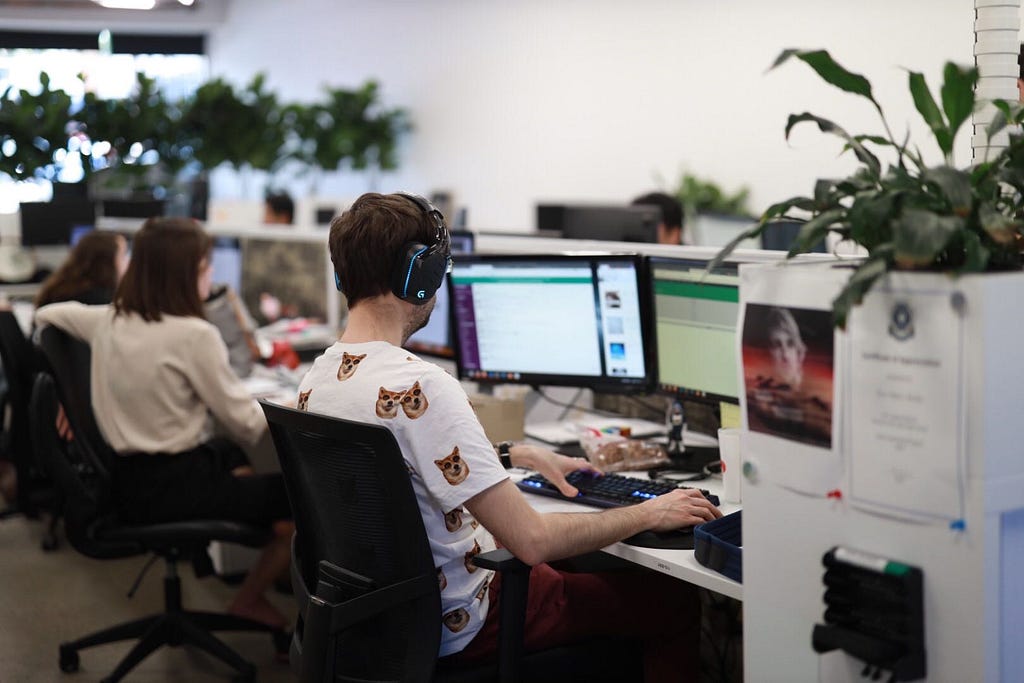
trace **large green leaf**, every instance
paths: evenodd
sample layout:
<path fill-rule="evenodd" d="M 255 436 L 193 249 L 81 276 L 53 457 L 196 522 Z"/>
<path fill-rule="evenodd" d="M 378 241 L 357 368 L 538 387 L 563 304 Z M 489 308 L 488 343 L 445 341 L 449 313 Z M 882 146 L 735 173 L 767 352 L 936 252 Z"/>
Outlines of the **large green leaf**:
<path fill-rule="evenodd" d="M 910 71 L 909 76 L 909 86 L 915 105 L 917 109 L 931 129 L 942 152 L 948 158 L 952 152 L 952 135 L 944 120 L 943 116 L 928 87 L 925 78 L 922 73 Z"/>
<path fill-rule="evenodd" d="M 988 249 L 983 245 L 979 236 L 973 232 L 963 232 L 964 262 L 959 272 L 981 272 L 985 270 L 989 261 L 990 253 Z"/>
<path fill-rule="evenodd" d="M 941 90 L 942 106 L 947 118 L 951 139 L 955 138 L 960 127 L 973 112 L 975 97 L 974 87 L 978 77 L 978 71 L 972 67 L 962 68 L 951 62 L 947 62 L 944 68 L 944 80 Z"/>
<path fill-rule="evenodd" d="M 845 284 L 843 288 L 833 301 L 833 322 L 835 326 L 845 330 L 851 308 L 861 302 L 865 294 L 879 278 L 889 270 L 890 265 L 887 258 L 889 252 L 884 249 L 879 249 L 860 266 Z"/>
<path fill-rule="evenodd" d="M 966 172 L 947 166 L 941 166 L 927 169 L 923 175 L 924 181 L 936 184 L 948 201 L 952 212 L 959 216 L 967 216 L 971 210 L 974 194 L 970 175 Z"/>
<path fill-rule="evenodd" d="M 895 256 L 897 264 L 909 267 L 930 265 L 946 246 L 955 233 L 964 227 L 964 220 L 958 216 L 940 215 L 929 211 L 913 208 L 904 209 L 893 223 Z"/>
<path fill-rule="evenodd" d="M 845 217 L 846 209 L 838 208 L 825 211 L 803 224 L 788 253 L 787 259 L 801 253 L 808 252 L 824 239 L 836 223 L 840 222 Z"/>
<path fill-rule="evenodd" d="M 891 242 L 892 238 L 891 219 L 897 208 L 900 192 L 886 192 L 881 194 L 873 193 L 867 193 L 857 196 L 847 212 L 847 220 L 851 226 L 850 236 L 852 240 L 863 246 L 870 251 L 878 245 Z"/>
<path fill-rule="evenodd" d="M 864 147 L 861 143 L 839 126 L 830 120 L 819 117 L 808 112 L 797 115 L 793 114 L 788 117 L 785 133 L 787 141 L 793 127 L 799 123 L 808 121 L 816 123 L 821 132 L 834 134 L 844 139 L 860 161 L 865 164 L 875 177 L 879 176 L 881 172 L 881 166 L 877 157 Z"/>
<path fill-rule="evenodd" d="M 827 51 L 823 50 L 803 51 L 804 50 L 786 49 L 777 57 L 770 70 L 779 66 L 790 58 L 795 57 L 803 61 L 813 69 L 828 83 L 847 92 L 860 95 L 867 98 L 878 107 L 877 103 L 873 97 L 871 84 L 865 77 L 847 70 L 836 62 Z"/>

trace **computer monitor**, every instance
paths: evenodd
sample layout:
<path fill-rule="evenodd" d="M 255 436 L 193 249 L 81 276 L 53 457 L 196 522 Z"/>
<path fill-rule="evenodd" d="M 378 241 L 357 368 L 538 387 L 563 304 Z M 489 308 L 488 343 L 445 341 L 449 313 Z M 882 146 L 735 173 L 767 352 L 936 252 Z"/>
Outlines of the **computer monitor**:
<path fill-rule="evenodd" d="M 739 385 L 736 352 L 736 328 L 739 311 L 739 278 L 737 264 L 725 264 L 711 273 L 705 273 L 706 261 L 658 257 L 649 257 L 654 309 L 654 325 L 658 358 L 657 392 L 679 398 L 716 404 L 723 402 L 737 404 L 739 400 Z"/>
<path fill-rule="evenodd" d="M 789 220 L 780 220 L 771 222 L 765 225 L 761 237 L 761 248 L 767 250 L 789 251 L 795 242 L 804 223 L 799 221 Z M 826 253 L 826 243 L 824 237 L 809 250 L 816 253 Z"/>
<path fill-rule="evenodd" d="M 278 317 L 289 318 L 297 317 L 326 320 L 327 298 L 325 276 L 327 251 L 324 243 L 276 239 L 246 238 L 243 244 L 241 286 L 241 297 L 247 308 L 256 318 L 260 325 L 273 322 L 263 314 L 260 304 L 261 295 L 265 293 L 277 299 L 281 307 Z"/>
<path fill-rule="evenodd" d="M 534 385 L 584 386 L 603 392 L 644 392 L 651 387 L 656 373 L 645 260 L 636 255 L 475 255 L 457 259 L 448 283 L 452 304 L 459 377 L 485 383 L 522 383 Z"/>
<path fill-rule="evenodd" d="M 240 239 L 235 237 L 218 236 L 213 238 L 212 261 L 213 272 L 211 282 L 219 284 L 227 284 L 237 293 L 241 292 L 242 282 L 242 273 L 243 253 Z"/>
<path fill-rule="evenodd" d="M 451 316 L 448 289 L 443 286 L 437 292 L 433 311 L 426 326 L 411 336 L 404 347 L 415 353 L 443 358 L 455 358 L 451 332 Z M 450 233 L 452 254 L 456 256 L 470 254 L 474 252 L 475 236 L 473 232 L 454 231 Z"/>
<path fill-rule="evenodd" d="M 103 216 L 121 218 L 138 218 L 145 219 L 156 216 L 163 216 L 166 204 L 165 200 L 148 199 L 144 200 L 108 200 L 101 200 L 101 211 Z"/>
<path fill-rule="evenodd" d="M 24 202 L 20 204 L 21 224 L 21 242 L 23 246 L 45 246 L 49 245 L 66 246 L 70 245 L 73 228 L 95 225 L 95 208 L 93 203 L 87 200 L 75 200 L 69 199 L 61 202 Z"/>
<path fill-rule="evenodd" d="M 658 226 L 661 221 L 661 213 L 659 207 L 644 205 L 537 205 L 537 230 L 554 230 L 560 232 L 562 237 L 568 239 L 654 243 L 658 243 Z"/>

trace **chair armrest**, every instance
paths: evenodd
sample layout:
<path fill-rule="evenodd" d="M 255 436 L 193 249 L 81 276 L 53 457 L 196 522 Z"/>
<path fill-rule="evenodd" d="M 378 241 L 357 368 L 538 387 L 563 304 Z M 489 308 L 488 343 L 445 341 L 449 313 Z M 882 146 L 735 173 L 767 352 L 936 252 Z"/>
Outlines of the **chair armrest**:
<path fill-rule="evenodd" d="M 525 623 L 530 573 L 531 567 L 517 558 L 507 549 L 502 548 L 476 555 L 471 560 L 476 566 L 501 572 L 501 602 L 499 619 L 498 666 L 498 679 L 500 683 L 514 683 L 522 680 L 522 664 L 524 653 L 524 643 Z"/>
<path fill-rule="evenodd" d="M 488 552 L 479 554 L 473 557 L 471 561 L 476 567 L 498 571 L 503 573 L 519 573 L 528 574 L 530 570 L 530 566 L 518 559 L 508 549 L 500 548 Z"/>

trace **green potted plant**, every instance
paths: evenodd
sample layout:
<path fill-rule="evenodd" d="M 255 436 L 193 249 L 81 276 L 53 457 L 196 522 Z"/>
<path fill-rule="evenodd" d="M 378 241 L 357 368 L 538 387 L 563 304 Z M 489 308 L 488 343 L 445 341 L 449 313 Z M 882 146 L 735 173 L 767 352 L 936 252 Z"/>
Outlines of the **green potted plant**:
<path fill-rule="evenodd" d="M 292 105 L 286 109 L 285 118 L 292 129 L 290 156 L 318 171 L 332 171 L 347 167 L 353 170 L 392 170 L 397 168 L 397 146 L 400 136 L 411 128 L 406 111 L 400 108 L 384 109 L 378 101 L 379 85 L 371 79 L 357 89 L 325 88 L 324 100 L 310 105 Z"/>
<path fill-rule="evenodd" d="M 942 164 L 928 164 L 918 147 L 894 135 L 867 79 L 842 67 L 825 51 L 785 50 L 776 58 L 772 69 L 794 58 L 804 62 L 829 84 L 869 100 L 878 111 L 885 134 L 851 134 L 833 122 L 808 112 L 790 115 L 785 130 L 786 138 L 797 124 L 812 122 L 823 132 L 838 136 L 861 163 L 859 168 L 847 178 L 818 180 L 811 196 L 797 196 L 769 206 L 757 224 L 722 249 L 713 265 L 721 261 L 744 239 L 759 236 L 769 223 L 778 219 L 806 220 L 788 256 L 806 252 L 830 232 L 865 248 L 868 256 L 859 264 L 833 303 L 834 324 L 844 328 L 850 311 L 882 276 L 893 270 L 929 270 L 957 274 L 1021 268 L 1018 240 L 1024 226 L 1020 218 L 1024 209 L 1024 137 L 1011 136 L 1009 145 L 969 168 L 956 168 L 952 156 L 954 139 L 975 108 L 976 70 L 946 63 L 938 102 L 933 96 L 922 73 L 909 72 L 909 91 L 943 157 Z M 1009 123 L 1020 124 L 1022 116 L 1020 107 L 997 101 L 1001 113 L 987 131 L 991 138 Z M 890 150 L 896 161 L 885 168 L 875 151 Z M 804 212 L 803 216 L 791 214 L 794 209 Z"/>
<path fill-rule="evenodd" d="M 51 179 L 55 178 L 54 153 L 68 145 L 68 112 L 71 105 L 71 98 L 64 90 L 50 88 L 50 77 L 44 71 L 40 75 L 41 91 L 36 95 L 23 89 L 14 94 L 12 87 L 8 87 L 0 97 L 0 171 L 17 180 L 27 180 L 41 175 Z"/>

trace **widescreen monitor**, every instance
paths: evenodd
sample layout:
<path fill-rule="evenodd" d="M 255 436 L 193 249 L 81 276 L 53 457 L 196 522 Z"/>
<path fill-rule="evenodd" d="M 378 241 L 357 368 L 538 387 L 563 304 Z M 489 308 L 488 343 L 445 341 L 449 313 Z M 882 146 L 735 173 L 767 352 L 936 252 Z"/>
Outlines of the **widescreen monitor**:
<path fill-rule="evenodd" d="M 434 309 L 426 326 L 411 336 L 404 347 L 415 353 L 443 358 L 454 358 L 455 353 L 451 336 L 451 317 L 448 290 L 443 284 L 436 294 Z M 456 256 L 470 254 L 474 251 L 475 235 L 471 232 L 452 231 L 450 235 L 452 254 Z"/>
<path fill-rule="evenodd" d="M 21 242 L 23 246 L 69 246 L 74 228 L 95 225 L 95 208 L 93 203 L 85 199 L 54 202 L 24 202 L 20 203 L 21 227 Z"/>
<path fill-rule="evenodd" d="M 116 200 L 108 199 L 101 202 L 102 215 L 106 217 L 121 218 L 136 218 L 147 219 L 151 217 L 163 215 L 166 204 L 165 200 L 150 199 L 142 200 Z"/>
<path fill-rule="evenodd" d="M 736 353 L 736 328 L 739 311 L 739 282 L 738 267 L 734 264 L 725 264 L 711 273 L 706 272 L 706 262 L 698 260 L 650 257 L 649 262 L 654 308 L 654 324 L 658 361 L 657 392 L 687 400 L 695 400 L 716 405 L 721 402 L 738 404 L 739 386 Z"/>
<path fill-rule="evenodd" d="M 644 392 L 652 386 L 655 375 L 655 354 L 652 345 L 650 303 L 645 261 L 636 255 L 477 255 L 457 259 L 448 283 L 452 303 L 459 377 L 485 383 L 521 383 L 533 385 L 583 386 L 604 392 Z"/>
<path fill-rule="evenodd" d="M 661 213 L 659 207 L 643 205 L 537 205 L 537 230 L 556 231 L 565 239 L 652 243 L 658 243 L 658 226 L 661 221 Z"/>

